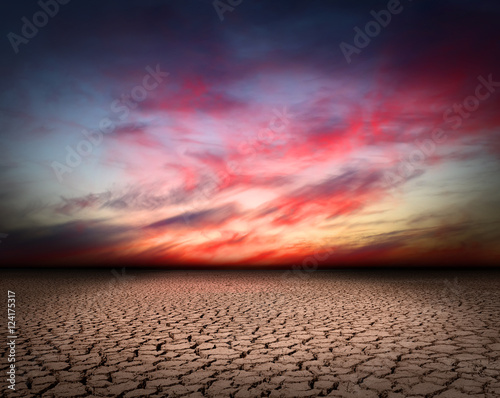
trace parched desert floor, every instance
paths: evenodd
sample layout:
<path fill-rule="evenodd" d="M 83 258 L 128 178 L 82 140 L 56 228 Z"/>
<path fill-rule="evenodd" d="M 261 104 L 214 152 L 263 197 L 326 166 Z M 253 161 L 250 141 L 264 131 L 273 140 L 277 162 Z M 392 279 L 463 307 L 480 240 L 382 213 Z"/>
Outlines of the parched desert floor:
<path fill-rule="evenodd" d="M 7 316 L 7 290 L 15 291 L 17 332 L 16 361 L 17 373 L 15 393 L 7 389 L 6 327 L 2 326 L 1 337 L 2 396 L 19 397 L 186 397 L 371 397 L 375 398 L 418 397 L 500 397 L 500 275 L 492 272 L 363 271 L 359 270 L 305 273 L 265 272 L 184 272 L 117 270 L 60 272 L 37 270 L 2 271 L 3 318 Z"/>

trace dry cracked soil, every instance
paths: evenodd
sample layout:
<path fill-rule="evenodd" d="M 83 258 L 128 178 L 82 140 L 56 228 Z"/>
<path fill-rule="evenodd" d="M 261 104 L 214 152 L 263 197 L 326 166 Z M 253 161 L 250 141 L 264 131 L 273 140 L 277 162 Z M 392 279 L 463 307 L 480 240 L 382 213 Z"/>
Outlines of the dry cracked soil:
<path fill-rule="evenodd" d="M 7 289 L 16 293 L 16 391 L 7 390 L 6 374 L 7 366 L 6 326 L 2 326 L 1 365 L 3 377 L 1 395 L 8 397 L 276 397 L 423 398 L 500 397 L 500 272 L 385 272 L 337 271 L 294 274 L 282 272 L 217 272 L 143 271 L 117 269 L 90 271 L 2 270 L 3 319 L 7 316 Z"/>

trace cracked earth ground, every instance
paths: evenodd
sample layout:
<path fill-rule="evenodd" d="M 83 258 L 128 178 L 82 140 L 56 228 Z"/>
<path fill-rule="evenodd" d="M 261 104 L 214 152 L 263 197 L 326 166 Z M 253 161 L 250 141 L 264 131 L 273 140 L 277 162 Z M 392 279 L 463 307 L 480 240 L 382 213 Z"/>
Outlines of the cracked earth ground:
<path fill-rule="evenodd" d="M 127 271 L 128 278 L 116 271 L 49 272 L 28 270 L 4 271 L 1 285 L 6 318 L 7 290 L 15 290 L 18 337 L 16 351 L 17 378 L 16 391 L 7 390 L 6 378 L 2 376 L 2 395 L 12 397 L 235 397 L 338 397 L 395 398 L 404 397 L 423 398 L 500 397 L 500 273 L 432 273 L 407 271 L 396 273 L 341 271 L 286 275 L 282 272 L 203 272 Z M 0 351 L 2 375 L 7 371 L 5 326 L 2 326 Z"/>

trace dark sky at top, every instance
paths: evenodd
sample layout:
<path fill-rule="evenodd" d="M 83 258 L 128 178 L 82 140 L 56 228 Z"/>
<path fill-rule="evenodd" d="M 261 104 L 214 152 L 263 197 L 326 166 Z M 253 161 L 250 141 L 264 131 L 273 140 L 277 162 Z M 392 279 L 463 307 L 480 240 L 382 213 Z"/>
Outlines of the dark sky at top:
<path fill-rule="evenodd" d="M 330 262 L 404 261 L 439 262 L 445 259 L 472 259 L 489 264 L 499 259 L 500 225 L 498 173 L 500 164 L 500 75 L 499 38 L 500 4 L 493 1 L 260 1 L 256 0 L 102 1 L 71 0 L 65 4 L 44 0 L 7 2 L 1 6 L 0 85 L 0 233 L 7 234 L 0 247 L 0 258 L 20 264 L 86 264 L 128 261 L 150 264 L 191 263 L 273 264 L 297 261 L 314 252 L 328 252 Z"/>

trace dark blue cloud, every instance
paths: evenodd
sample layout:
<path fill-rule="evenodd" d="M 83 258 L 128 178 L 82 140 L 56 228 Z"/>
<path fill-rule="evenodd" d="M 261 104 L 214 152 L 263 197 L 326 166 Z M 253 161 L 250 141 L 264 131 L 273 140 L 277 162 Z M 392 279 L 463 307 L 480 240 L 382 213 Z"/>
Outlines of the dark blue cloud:
<path fill-rule="evenodd" d="M 181 227 L 193 227 L 216 226 L 222 225 L 229 221 L 234 217 L 240 214 L 235 206 L 230 204 L 215 208 L 194 212 L 186 212 L 182 214 L 164 219 L 151 224 L 144 228 Z"/>

